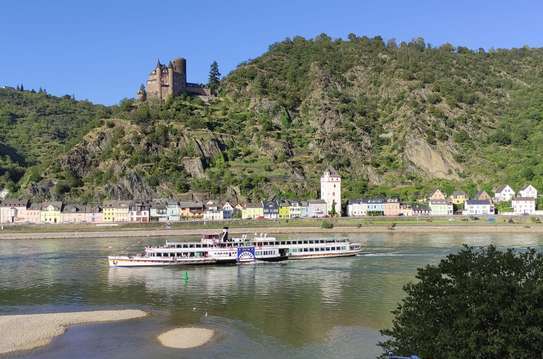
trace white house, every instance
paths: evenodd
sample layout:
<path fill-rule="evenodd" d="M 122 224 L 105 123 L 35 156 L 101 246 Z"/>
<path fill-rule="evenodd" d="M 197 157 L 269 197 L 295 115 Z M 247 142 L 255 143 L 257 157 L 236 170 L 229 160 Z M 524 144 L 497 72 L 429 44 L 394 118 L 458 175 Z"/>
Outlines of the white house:
<path fill-rule="evenodd" d="M 347 215 L 350 217 L 368 216 L 368 201 L 364 200 L 351 200 L 348 202 L 347 209 Z"/>
<path fill-rule="evenodd" d="M 334 169 L 330 168 L 331 169 L 326 170 L 321 177 L 321 200 L 325 200 L 327 207 L 327 214 L 329 214 L 333 206 L 335 207 L 335 211 L 339 217 L 341 214 L 341 178 Z"/>
<path fill-rule="evenodd" d="M 430 210 L 430 214 L 433 216 L 446 216 L 453 215 L 453 204 L 445 200 L 431 200 L 429 203 Z"/>
<path fill-rule="evenodd" d="M 467 200 L 464 205 L 465 207 L 462 215 L 489 215 L 494 214 L 494 210 L 493 206 L 491 202 L 487 200 Z"/>
<path fill-rule="evenodd" d="M 520 190 L 519 189 L 518 196 L 521 197 L 526 198 L 530 198 L 537 199 L 538 192 L 537 189 L 530 184 L 530 185 L 527 186 Z"/>
<path fill-rule="evenodd" d="M 512 206 L 514 215 L 533 214 L 535 211 L 536 204 L 535 206 L 536 201 L 534 198 L 522 197 L 516 197 L 512 199 Z"/>
<path fill-rule="evenodd" d="M 497 202 L 509 202 L 515 195 L 515 191 L 508 185 L 504 185 L 506 186 L 501 186 L 496 189 L 494 196 L 494 200 Z"/>
<path fill-rule="evenodd" d="M 305 211 L 304 211 L 304 207 L 300 201 L 291 201 L 289 207 L 289 214 L 290 218 L 300 218 L 304 217 L 303 212 L 307 215 L 307 206 L 305 206 Z"/>
<path fill-rule="evenodd" d="M 222 207 L 218 205 L 218 203 L 214 201 L 208 201 L 206 204 L 206 208 L 203 214 L 203 219 L 206 221 L 222 221 L 224 218 L 224 213 Z"/>
<path fill-rule="evenodd" d="M 327 206 L 328 204 L 323 200 L 309 200 L 308 203 L 307 216 L 310 218 L 322 218 L 327 217 L 328 213 L 327 212 Z"/>

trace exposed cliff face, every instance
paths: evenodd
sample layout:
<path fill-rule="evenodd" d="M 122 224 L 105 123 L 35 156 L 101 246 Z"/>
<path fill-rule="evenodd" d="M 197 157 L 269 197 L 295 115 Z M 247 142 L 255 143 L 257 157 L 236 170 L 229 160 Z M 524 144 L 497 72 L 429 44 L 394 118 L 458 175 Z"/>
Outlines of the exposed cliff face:
<path fill-rule="evenodd" d="M 410 138 L 407 144 L 405 153 L 406 159 L 412 163 L 416 168 L 432 178 L 454 179 L 459 180 L 458 173 L 461 169 L 460 165 L 452 158 L 450 149 L 443 145 L 437 146 L 433 148 L 423 140 L 414 138 Z"/>

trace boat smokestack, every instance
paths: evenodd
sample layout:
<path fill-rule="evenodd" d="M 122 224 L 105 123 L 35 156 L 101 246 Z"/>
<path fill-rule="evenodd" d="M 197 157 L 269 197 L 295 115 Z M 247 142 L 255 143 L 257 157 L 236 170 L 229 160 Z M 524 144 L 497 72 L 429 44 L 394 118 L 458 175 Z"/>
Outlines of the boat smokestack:
<path fill-rule="evenodd" d="M 226 227 L 223 227 L 223 233 L 222 240 L 223 242 L 227 242 L 229 240 L 228 235 L 228 229 L 230 228 Z"/>

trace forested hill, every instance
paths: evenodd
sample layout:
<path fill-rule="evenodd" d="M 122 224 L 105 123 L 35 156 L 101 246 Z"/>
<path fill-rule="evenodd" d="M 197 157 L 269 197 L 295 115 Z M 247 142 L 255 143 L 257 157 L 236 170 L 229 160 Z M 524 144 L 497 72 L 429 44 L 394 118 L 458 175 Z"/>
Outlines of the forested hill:
<path fill-rule="evenodd" d="M 89 201 L 106 198 L 144 198 L 179 195 L 186 192 L 209 192 L 216 196 L 240 200 L 252 200 L 276 197 L 316 197 L 320 172 L 331 164 L 343 175 L 347 197 L 381 194 L 398 195 L 410 200 L 438 184 L 450 192 L 454 186 L 472 192 L 477 188 L 488 189 L 506 182 L 517 187 L 529 182 L 543 189 L 543 165 L 540 153 L 543 137 L 543 50 L 526 48 L 507 50 L 476 51 L 450 45 L 431 47 L 420 39 L 400 44 L 350 35 L 348 40 L 334 40 L 322 34 L 311 41 L 298 37 L 275 44 L 262 56 L 241 65 L 222 81 L 219 97 L 207 103 L 195 98 L 179 97 L 162 104 L 124 101 L 118 106 L 108 108 L 43 95 L 4 90 L 0 94 L 0 150 L 3 155 L 0 172 L 5 172 L 0 183 L 19 190 L 18 194 Z M 34 136 L 40 141 L 24 142 L 24 126 L 33 121 L 49 131 L 38 130 Z M 54 135 L 54 129 L 61 129 L 61 136 Z M 46 107 L 46 111 L 36 111 L 37 106 Z"/>

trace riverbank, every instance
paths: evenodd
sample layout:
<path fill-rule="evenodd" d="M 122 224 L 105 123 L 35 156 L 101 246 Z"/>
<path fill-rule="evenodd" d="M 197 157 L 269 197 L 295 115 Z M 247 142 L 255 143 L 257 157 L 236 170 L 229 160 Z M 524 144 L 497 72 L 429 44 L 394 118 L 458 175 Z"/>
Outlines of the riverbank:
<path fill-rule="evenodd" d="M 146 316 L 146 312 L 139 310 L 113 310 L 111 311 L 95 311 L 81 312 L 37 314 L 21 315 L 10 315 L 0 316 L 0 354 L 5 354 L 18 351 L 29 350 L 49 344 L 53 338 L 64 333 L 68 327 L 72 325 L 125 320 L 140 318 Z"/>
<path fill-rule="evenodd" d="M 204 233 L 215 233 L 225 226 L 229 226 L 231 234 L 257 233 L 280 234 L 293 234 L 297 233 L 316 234 L 383 233 L 543 233 L 543 225 L 527 218 L 521 218 L 522 222 L 517 219 L 515 223 L 505 223 L 497 221 L 493 223 L 482 221 L 452 221 L 435 219 L 431 221 L 400 221 L 386 220 L 364 221 L 348 219 L 340 219 L 332 221 L 334 224 L 333 228 L 321 228 L 322 220 L 280 222 L 264 221 L 255 221 L 249 224 L 245 222 L 209 223 L 197 225 L 192 224 L 183 229 L 183 224 L 176 224 L 167 230 L 163 224 L 133 225 L 125 225 L 114 227 L 98 227 L 94 225 L 65 225 L 9 227 L 0 232 L 0 239 L 62 239 L 95 238 L 146 237 L 198 236 Z"/>

